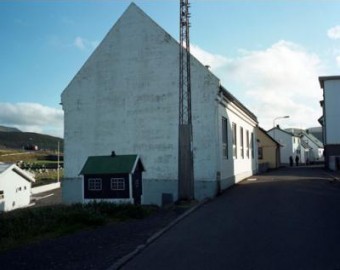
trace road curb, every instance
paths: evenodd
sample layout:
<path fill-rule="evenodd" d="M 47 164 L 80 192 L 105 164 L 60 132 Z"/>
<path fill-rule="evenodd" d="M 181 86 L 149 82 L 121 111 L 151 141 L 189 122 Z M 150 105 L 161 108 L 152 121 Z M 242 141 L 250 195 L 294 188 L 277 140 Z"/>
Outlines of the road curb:
<path fill-rule="evenodd" d="M 325 172 L 326 175 L 331 178 L 332 181 L 339 181 L 340 183 L 340 178 L 328 172 Z"/>
<path fill-rule="evenodd" d="M 145 244 L 139 245 L 135 250 L 121 258 L 112 265 L 105 270 L 117 270 L 119 269 L 132 259 L 144 249 L 156 240 L 162 235 L 182 220 L 202 206 L 209 201 L 206 199 L 189 209 L 170 223 L 166 226 L 154 234 L 146 240 Z"/>

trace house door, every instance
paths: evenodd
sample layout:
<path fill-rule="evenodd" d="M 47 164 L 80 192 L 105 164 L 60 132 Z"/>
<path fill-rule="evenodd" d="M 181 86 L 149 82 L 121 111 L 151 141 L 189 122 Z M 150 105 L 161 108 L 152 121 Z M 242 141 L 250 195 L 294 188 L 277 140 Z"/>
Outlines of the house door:
<path fill-rule="evenodd" d="M 136 173 L 136 174 L 133 178 L 133 195 L 134 203 L 135 205 L 139 205 L 141 204 L 142 186 L 142 177 L 141 173 Z"/>

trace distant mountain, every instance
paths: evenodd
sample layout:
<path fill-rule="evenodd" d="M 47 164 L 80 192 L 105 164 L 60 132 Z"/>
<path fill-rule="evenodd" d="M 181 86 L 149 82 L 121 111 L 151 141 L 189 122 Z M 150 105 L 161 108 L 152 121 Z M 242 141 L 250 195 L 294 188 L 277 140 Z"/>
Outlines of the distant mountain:
<path fill-rule="evenodd" d="M 41 134 L 28 132 L 14 131 L 0 131 L 0 148 L 20 149 L 31 148 L 28 146 L 38 146 L 38 149 L 55 150 L 57 150 L 58 146 L 58 140 L 60 143 L 60 150 L 63 151 L 64 140 L 60 138 L 55 137 L 48 135 Z"/>
<path fill-rule="evenodd" d="M 0 132 L 21 132 L 19 129 L 11 127 L 1 126 L 0 124 Z"/>

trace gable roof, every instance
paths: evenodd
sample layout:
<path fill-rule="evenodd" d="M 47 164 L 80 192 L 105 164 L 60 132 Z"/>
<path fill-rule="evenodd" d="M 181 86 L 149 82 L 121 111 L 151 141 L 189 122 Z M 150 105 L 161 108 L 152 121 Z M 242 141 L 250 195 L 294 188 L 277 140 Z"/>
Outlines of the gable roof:
<path fill-rule="evenodd" d="M 152 26 L 156 29 L 165 34 L 169 42 L 173 43 L 174 45 L 179 46 L 179 42 L 174 38 L 141 9 L 139 6 L 132 2 L 124 12 L 119 18 L 100 43 L 95 50 L 86 61 L 83 66 L 74 77 L 69 84 L 65 89 L 61 95 L 62 103 L 63 105 L 64 96 L 72 84 L 80 74 L 82 69 L 86 69 L 86 67 L 90 65 L 91 59 L 96 57 L 96 54 L 103 49 L 106 45 L 112 44 L 113 38 L 115 32 L 120 32 L 118 28 L 123 21 L 127 21 L 131 24 L 136 21 L 131 19 L 138 17 L 139 22 L 138 25 L 142 26 L 141 22 L 145 23 L 145 25 Z M 257 118 L 254 114 L 228 91 L 224 87 L 220 86 L 219 92 L 222 92 L 225 97 L 232 102 L 242 110 L 247 115 L 258 124 Z M 190 52 L 190 57 L 195 61 L 199 63 L 204 70 L 206 70 L 213 76 L 218 80 L 220 79 L 212 72 Z M 176 52 L 175 57 L 178 57 Z"/>
<path fill-rule="evenodd" d="M 306 137 L 314 143 L 320 148 L 323 148 L 324 146 L 322 142 L 312 134 L 310 133 L 308 133 L 304 131 L 303 134 Z"/>
<path fill-rule="evenodd" d="M 290 129 L 286 129 L 286 131 L 288 131 L 292 133 L 296 136 L 301 137 L 306 137 L 316 145 L 318 146 L 316 147 L 322 148 L 324 147 L 322 142 L 312 134 L 306 131 L 307 130 L 300 129 L 294 128 L 296 129 L 291 128 Z"/>
<path fill-rule="evenodd" d="M 293 136 L 296 137 L 297 137 L 297 136 L 290 132 L 282 129 L 279 127 L 274 127 L 272 128 L 267 131 L 268 133 L 273 130 L 277 130 L 287 134 L 293 137 Z"/>
<path fill-rule="evenodd" d="M 240 108 L 253 120 L 257 123 L 258 123 L 257 118 L 250 110 L 246 107 L 234 96 L 227 90 L 222 86 L 220 86 L 220 92 L 222 92 L 225 98 L 229 100 L 235 104 Z"/>
<path fill-rule="evenodd" d="M 142 166 L 142 171 L 145 171 L 144 167 L 138 155 L 117 155 L 113 156 L 89 156 L 84 166 L 79 174 L 81 175 L 96 174 L 122 174 L 133 173 L 138 165 Z"/>
<path fill-rule="evenodd" d="M 0 175 L 5 172 L 9 170 L 11 170 L 22 177 L 23 178 L 27 181 L 30 182 L 35 182 L 35 180 L 30 173 L 25 171 L 21 169 L 15 164 L 4 163 L 0 163 Z"/>
<path fill-rule="evenodd" d="M 266 131 L 262 128 L 259 126 L 257 126 L 258 130 L 262 132 L 265 136 L 276 144 L 278 144 L 276 145 L 280 147 L 283 146 L 266 132 L 268 131 Z"/>
<path fill-rule="evenodd" d="M 125 31 L 123 31 L 119 28 L 127 25 L 133 27 L 135 24 L 137 28 L 138 27 L 137 31 L 142 31 L 145 25 L 153 26 L 153 28 L 166 34 L 170 41 L 175 44 L 179 44 L 176 40 L 161 27 L 137 5 L 133 1 L 130 4 L 109 30 L 101 41 L 91 54 L 87 59 L 81 68 L 80 68 L 61 94 L 61 106 L 63 103 L 64 97 L 73 84 L 77 82 L 78 77 L 82 77 L 82 71 L 94 68 L 98 69 L 99 68 L 91 63 L 93 59 L 97 58 L 99 54 L 103 51 L 110 52 L 112 45 L 117 39 L 115 39 L 116 35 L 126 36 L 134 34 L 132 33 L 126 33 L 126 28 L 122 29 Z M 103 63 L 103 66 L 107 66 L 107 63 Z M 109 61 L 116 61 L 116 59 L 113 59 Z M 122 42 L 119 39 L 117 42 Z"/>

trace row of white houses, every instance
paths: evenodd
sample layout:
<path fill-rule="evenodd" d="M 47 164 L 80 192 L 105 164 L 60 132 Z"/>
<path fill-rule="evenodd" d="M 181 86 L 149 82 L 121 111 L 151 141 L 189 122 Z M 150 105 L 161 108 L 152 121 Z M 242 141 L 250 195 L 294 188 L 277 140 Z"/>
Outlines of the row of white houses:
<path fill-rule="evenodd" d="M 297 156 L 300 164 L 306 164 L 323 161 L 324 159 L 323 154 L 324 148 L 322 143 L 314 136 L 308 132 L 304 130 L 291 128 L 287 129 L 282 129 L 278 126 L 268 130 L 268 134 L 280 144 L 280 161 L 281 165 L 289 165 L 291 156 L 294 162 Z"/>

